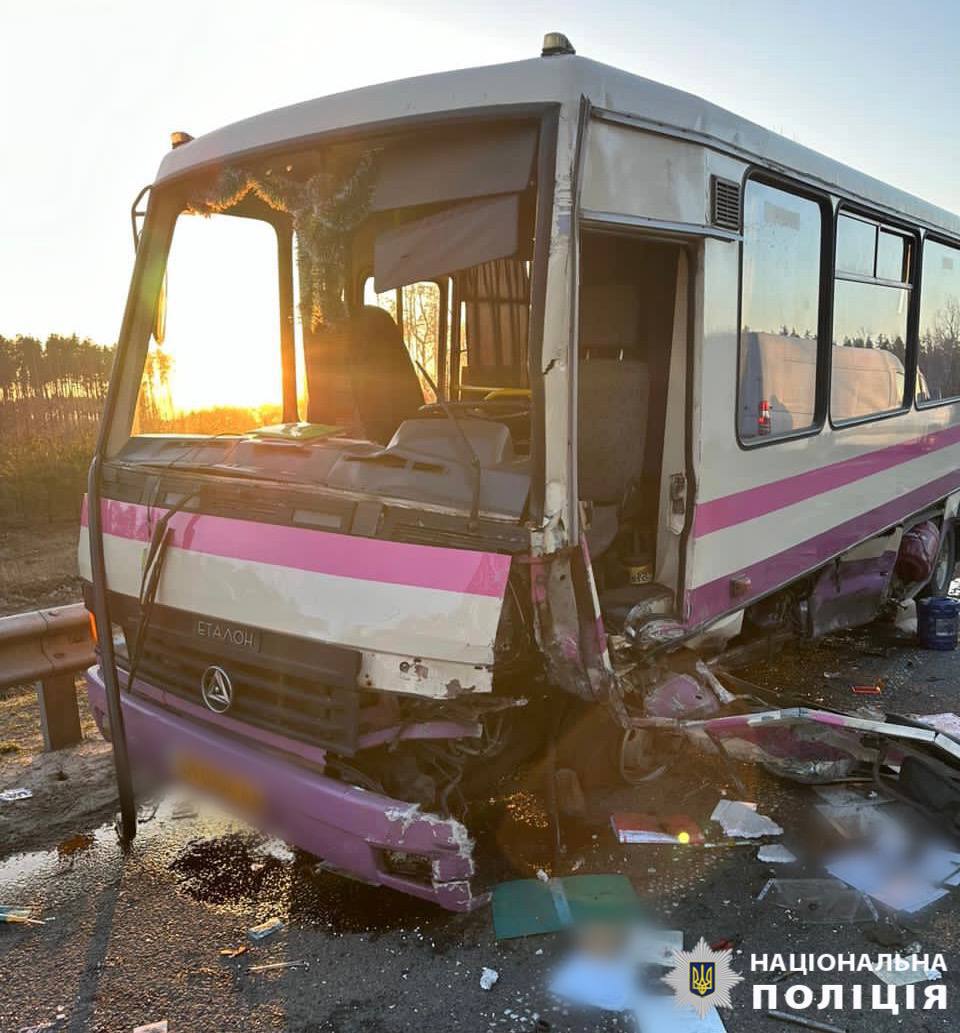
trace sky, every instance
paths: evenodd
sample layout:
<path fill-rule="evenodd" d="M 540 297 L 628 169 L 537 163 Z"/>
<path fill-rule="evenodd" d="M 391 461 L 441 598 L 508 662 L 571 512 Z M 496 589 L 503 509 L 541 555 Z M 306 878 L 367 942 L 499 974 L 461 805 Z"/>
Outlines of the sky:
<path fill-rule="evenodd" d="M 673 0 L 460 3 L 287 0 L 252 3 L 242 0 L 166 0 L 148 5 L 137 0 L 0 0 L 2 160 L 0 164 L 0 335 L 74 333 L 110 344 L 118 333 L 133 256 L 128 208 L 138 190 L 152 179 L 173 129 L 198 134 L 271 108 L 362 85 L 416 74 L 537 56 L 544 31 L 563 31 L 581 54 L 686 89 L 933 202 L 960 212 L 960 134 L 956 130 L 960 83 L 955 41 L 960 37 L 960 5 L 951 0 L 919 0 L 908 6 L 892 0 L 734 0 Z"/>

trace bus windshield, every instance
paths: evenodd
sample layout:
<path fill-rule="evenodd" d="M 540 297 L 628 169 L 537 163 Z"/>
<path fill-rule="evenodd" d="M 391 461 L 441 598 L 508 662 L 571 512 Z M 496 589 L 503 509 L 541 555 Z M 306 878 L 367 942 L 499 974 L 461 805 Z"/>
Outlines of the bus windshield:
<path fill-rule="evenodd" d="M 132 425 L 134 435 L 246 433 L 294 419 L 354 438 L 387 444 L 401 423 L 442 398 L 474 407 L 511 398 L 513 412 L 528 398 L 527 343 L 536 187 L 534 179 L 536 128 L 525 123 L 482 129 L 421 133 L 224 166 L 168 188 L 174 221 L 166 265 L 163 331 L 156 329 L 146 350 Z M 425 168 L 443 168 L 443 175 L 426 176 Z M 515 444 L 530 436 L 518 427 Z"/>

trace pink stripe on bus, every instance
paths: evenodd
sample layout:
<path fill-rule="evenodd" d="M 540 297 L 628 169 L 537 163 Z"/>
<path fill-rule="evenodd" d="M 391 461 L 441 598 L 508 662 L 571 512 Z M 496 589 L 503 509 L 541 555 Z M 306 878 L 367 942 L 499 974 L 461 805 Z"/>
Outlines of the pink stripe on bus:
<path fill-rule="evenodd" d="M 863 513 L 797 545 L 693 589 L 688 594 L 690 613 L 687 624 L 696 626 L 743 607 L 762 596 L 815 569 L 853 546 L 897 524 L 900 520 L 960 488 L 960 472 L 952 472 Z M 735 599 L 731 593 L 731 579 L 739 575 L 750 578 L 751 590 L 747 596 Z"/>
<path fill-rule="evenodd" d="M 455 592 L 469 595 L 503 598 L 509 572 L 511 557 L 500 554 L 397 542 L 181 511 L 173 516 L 169 525 L 173 532 L 171 546 L 194 552 L 234 559 L 258 562 L 346 578 Z M 150 537 L 151 529 L 167 510 L 163 508 L 103 499 L 102 504 L 104 534 L 146 542 Z M 85 501 L 81 518 L 85 527 L 89 518 Z"/>
<path fill-rule="evenodd" d="M 697 506 L 694 523 L 694 537 L 703 537 L 719 530 L 745 522 L 855 482 L 887 469 L 932 453 L 960 442 L 960 425 L 954 426 L 905 442 L 881 448 L 832 464 L 706 502 Z"/>

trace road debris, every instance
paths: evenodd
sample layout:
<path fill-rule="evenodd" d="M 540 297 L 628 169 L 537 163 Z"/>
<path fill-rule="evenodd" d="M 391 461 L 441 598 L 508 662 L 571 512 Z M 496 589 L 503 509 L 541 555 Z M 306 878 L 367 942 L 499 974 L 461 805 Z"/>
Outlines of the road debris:
<path fill-rule="evenodd" d="M 611 825 L 619 843 L 624 844 L 650 844 L 673 845 L 702 844 L 704 840 L 703 833 L 697 824 L 687 815 L 675 815 L 660 819 L 652 815 L 618 812 L 611 815 Z"/>
<path fill-rule="evenodd" d="M 16 906 L 0 905 L 0 923 L 39 925 L 43 925 L 45 921 L 31 917 L 30 908 Z"/>
<path fill-rule="evenodd" d="M 497 970 L 487 967 L 483 967 L 479 982 L 482 990 L 489 991 L 499 981 L 499 974 Z"/>
<path fill-rule="evenodd" d="M 254 965 L 248 967 L 247 971 L 252 973 L 292 968 L 300 968 L 309 969 L 309 962 L 306 958 L 292 961 L 284 961 Z"/>
<path fill-rule="evenodd" d="M 834 858 L 825 865 L 828 872 L 852 887 L 895 911 L 915 913 L 947 895 L 949 891 L 934 884 L 925 874 L 923 861 L 908 862 L 903 855 L 891 856 L 884 851 L 871 847 Z"/>
<path fill-rule="evenodd" d="M 775 1010 L 768 1010 L 765 1014 L 769 1017 L 774 1018 L 806 1028 L 819 1031 L 823 1033 L 846 1033 L 846 1030 L 840 1027 L 816 1020 L 810 1019 L 795 1013 L 788 1013 Z"/>
<path fill-rule="evenodd" d="M 941 979 L 942 975 L 941 970 L 915 967 L 917 959 L 915 955 L 905 958 L 898 954 L 888 958 L 888 964 L 877 964 L 871 965 L 871 969 L 878 978 L 889 985 L 900 986 Z"/>
<path fill-rule="evenodd" d="M 913 714 L 908 716 L 936 730 L 944 733 L 960 741 L 960 716 L 951 712 L 921 715 Z"/>
<path fill-rule="evenodd" d="M 784 829 L 766 816 L 756 812 L 756 803 L 720 799 L 711 815 L 711 820 L 718 822 L 728 837 L 747 839 L 781 835 Z"/>
<path fill-rule="evenodd" d="M 0 802 L 11 802 L 31 798 L 33 794 L 32 790 L 21 787 L 16 788 L 12 788 L 0 791 Z"/>
<path fill-rule="evenodd" d="M 249 951 L 249 945 L 241 945 L 236 947 L 221 948 L 218 953 L 221 956 L 229 958 L 235 958 Z"/>
<path fill-rule="evenodd" d="M 787 848 L 781 844 L 766 844 L 759 847 L 757 853 L 757 859 L 762 862 L 768 863 L 783 864 L 793 863 L 797 860 L 796 856 Z"/>
<path fill-rule="evenodd" d="M 168 1033 L 168 1020 L 164 1019 L 147 1024 L 135 1027 L 132 1033 Z"/>
<path fill-rule="evenodd" d="M 816 785 L 812 787 L 817 795 L 826 803 L 839 808 L 846 807 L 856 809 L 868 806 L 876 806 L 890 802 L 889 798 L 881 795 L 875 790 L 863 792 L 857 788 L 840 785 Z"/>
<path fill-rule="evenodd" d="M 860 805 L 852 804 L 817 804 L 814 809 L 824 817 L 831 827 L 845 839 L 859 840 L 882 834 L 886 830 L 891 834 L 895 824 L 886 814 L 884 810 L 871 804 L 864 803 Z"/>
<path fill-rule="evenodd" d="M 284 925 L 283 921 L 277 917 L 273 917 L 259 924 L 252 927 L 248 930 L 248 935 L 251 939 L 259 941 L 272 935 L 281 929 Z"/>
<path fill-rule="evenodd" d="M 797 918 L 804 924 L 852 924 L 862 922 L 875 922 L 879 919 L 876 908 L 864 894 L 835 879 L 812 878 L 808 879 L 769 879 L 757 897 L 757 902 L 762 901 L 769 896 L 775 905 L 796 914 Z"/>
<path fill-rule="evenodd" d="M 545 882 L 538 879 L 515 880 L 498 884 L 493 891 L 492 906 L 495 935 L 498 940 L 556 932 L 579 923 L 619 923 L 639 916 L 640 902 L 629 879 L 623 875 L 575 875 L 562 878 L 552 878 Z"/>

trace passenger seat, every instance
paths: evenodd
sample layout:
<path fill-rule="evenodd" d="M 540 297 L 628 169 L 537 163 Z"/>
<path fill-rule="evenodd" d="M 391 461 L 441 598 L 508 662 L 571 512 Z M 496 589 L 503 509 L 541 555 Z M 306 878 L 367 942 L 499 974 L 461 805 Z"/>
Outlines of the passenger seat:
<path fill-rule="evenodd" d="M 618 527 L 619 509 L 631 485 L 640 480 L 644 468 L 650 387 L 649 369 L 638 340 L 639 302 L 637 287 L 632 284 L 584 285 L 581 298 L 579 381 L 578 389 L 579 423 L 579 498 L 593 503 L 595 511 L 594 531 L 588 533 L 588 545 L 593 556 L 599 556 L 612 542 Z"/>

